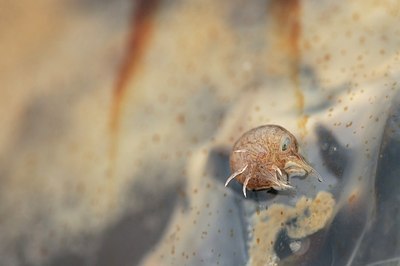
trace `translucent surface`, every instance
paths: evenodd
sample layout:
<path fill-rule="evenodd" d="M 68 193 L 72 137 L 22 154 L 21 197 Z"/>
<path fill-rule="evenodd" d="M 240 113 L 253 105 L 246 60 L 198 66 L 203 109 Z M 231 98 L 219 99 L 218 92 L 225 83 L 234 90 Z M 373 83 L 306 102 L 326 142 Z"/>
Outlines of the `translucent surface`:
<path fill-rule="evenodd" d="M 306 265 L 400 265 L 400 184 L 399 180 L 400 136 L 399 58 L 400 54 L 400 4 L 396 1 L 243 1 L 181 0 L 55 1 L 2 1 L 0 10 L 1 79 L 0 146 L 0 265 Z M 223 185 L 230 174 L 228 157 L 233 144 L 246 130 L 265 124 L 280 124 L 296 136 L 302 153 L 325 180 L 321 183 L 315 178 L 292 178 L 293 192 L 248 191 L 247 198 L 243 197 L 240 184 L 232 180 L 228 188 Z"/>

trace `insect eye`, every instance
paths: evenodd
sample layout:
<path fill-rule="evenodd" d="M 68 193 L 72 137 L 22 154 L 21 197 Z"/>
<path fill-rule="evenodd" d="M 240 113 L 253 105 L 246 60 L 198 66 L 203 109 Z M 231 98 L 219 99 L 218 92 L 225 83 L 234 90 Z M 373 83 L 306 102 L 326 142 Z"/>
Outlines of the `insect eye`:
<path fill-rule="evenodd" d="M 281 145 L 281 151 L 285 151 L 289 148 L 290 142 L 290 138 L 288 137 L 286 137 L 282 140 Z"/>

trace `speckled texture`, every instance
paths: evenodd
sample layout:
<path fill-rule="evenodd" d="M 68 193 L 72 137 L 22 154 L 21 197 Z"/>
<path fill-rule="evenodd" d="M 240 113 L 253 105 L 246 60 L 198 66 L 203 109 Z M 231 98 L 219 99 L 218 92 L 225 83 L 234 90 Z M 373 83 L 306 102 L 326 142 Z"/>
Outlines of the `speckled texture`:
<path fill-rule="evenodd" d="M 299 239 L 307 239 L 306 237 L 320 230 L 331 220 L 335 204 L 332 194 L 325 192 L 321 192 L 313 199 L 303 197 L 299 199 L 294 207 L 276 204 L 267 209 L 253 215 L 254 230 L 252 233 L 252 239 L 249 250 L 249 265 L 278 265 L 279 261 L 275 248 L 277 237 L 279 232 L 285 232 L 290 239 L 289 243 L 295 243 Z M 305 243 L 297 242 L 299 246 L 296 251 L 292 251 L 293 255 L 304 255 L 302 254 L 295 254 L 301 250 L 301 247 Z"/>
<path fill-rule="evenodd" d="M 293 239 L 284 232 L 277 233 L 273 252 L 281 265 L 362 265 L 396 258 L 400 254 L 397 211 L 399 190 L 398 169 L 398 125 L 399 63 L 400 7 L 398 1 L 311 1 L 289 0 L 221 1 L 201 0 L 36 1 L 4 1 L 0 2 L 0 78 L 1 82 L 0 143 L 0 265 L 243 265 L 249 261 L 249 244 L 254 241 L 252 216 L 276 205 L 293 208 L 302 197 L 314 199 L 323 191 L 332 194 L 335 201 L 332 215 L 323 228 L 300 239 Z M 266 124 L 279 124 L 294 134 L 299 142 L 300 151 L 325 179 L 320 183 L 314 178 L 292 178 L 293 192 L 266 193 L 249 191 L 246 200 L 241 193 L 241 185 L 234 182 L 227 188 L 223 185 L 229 173 L 229 152 L 238 138 L 249 129 Z M 377 239 L 381 236 L 393 243 L 389 248 Z"/>

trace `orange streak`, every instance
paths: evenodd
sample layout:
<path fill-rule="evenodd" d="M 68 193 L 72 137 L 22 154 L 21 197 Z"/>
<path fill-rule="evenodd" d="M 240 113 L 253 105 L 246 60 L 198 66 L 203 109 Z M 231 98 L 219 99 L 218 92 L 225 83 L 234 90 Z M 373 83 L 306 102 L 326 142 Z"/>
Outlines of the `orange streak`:
<path fill-rule="evenodd" d="M 131 30 L 128 38 L 126 54 L 123 61 L 114 85 L 110 119 L 110 135 L 111 139 L 110 156 L 111 165 L 110 175 L 114 174 L 115 161 L 118 150 L 118 139 L 121 113 L 123 102 L 129 83 L 138 71 L 146 50 L 148 42 L 153 31 L 153 19 L 159 0 L 136 0 L 135 11 L 131 23 Z"/>
<path fill-rule="evenodd" d="M 304 113 L 304 96 L 301 89 L 300 78 L 300 64 L 301 59 L 300 40 L 302 32 L 301 23 L 301 7 L 300 0 L 275 0 L 271 2 L 272 14 L 274 15 L 275 23 L 274 22 L 275 27 L 274 32 L 278 37 L 281 51 L 286 54 L 288 62 L 287 69 L 289 73 L 289 76 L 294 85 L 294 95 L 296 99 L 296 108 L 298 111 L 299 118 L 298 122 L 298 126 L 302 132 L 302 137 L 307 134 L 306 125 L 308 118 Z"/>

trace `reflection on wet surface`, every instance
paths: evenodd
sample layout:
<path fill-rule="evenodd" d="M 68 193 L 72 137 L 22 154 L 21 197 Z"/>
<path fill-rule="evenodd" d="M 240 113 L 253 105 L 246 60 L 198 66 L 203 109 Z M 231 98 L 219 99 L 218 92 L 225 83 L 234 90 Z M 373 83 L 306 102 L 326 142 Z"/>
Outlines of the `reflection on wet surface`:
<path fill-rule="evenodd" d="M 323 160 L 323 165 L 338 178 L 343 178 L 343 173 L 350 159 L 349 155 L 350 151 L 345 149 L 336 139 L 334 135 L 321 125 L 317 127 L 318 143 L 319 148 L 320 146 L 320 155 Z"/>
<path fill-rule="evenodd" d="M 314 265 L 385 265 L 399 263 L 399 155 L 399 42 L 400 4 L 395 1 L 250 1 L 173 0 L 131 1 L 37 1 L 33 4 L 25 0 L 21 2 L 6 1 L 0 10 L 1 50 L 0 77 L 2 81 L 0 123 L 0 190 L 0 265 Z M 249 129 L 265 124 L 279 124 L 297 136 L 301 152 L 324 179 L 293 177 L 289 183 L 296 188 L 291 191 L 248 191 L 247 198 L 242 196 L 242 187 L 237 181 L 224 188 L 225 179 L 230 175 L 229 155 L 236 140 Z"/>
<path fill-rule="evenodd" d="M 399 230 L 400 226 L 399 203 L 399 194 L 400 190 L 399 185 L 399 178 L 400 170 L 398 162 L 400 147 L 400 137 L 399 133 L 400 123 L 400 94 L 398 94 L 394 100 L 388 119 L 386 122 L 382 143 L 380 147 L 379 156 L 375 181 L 373 185 L 374 189 L 375 201 L 374 217 L 370 222 L 361 240 L 357 251 L 354 255 L 354 263 L 359 265 L 381 261 L 383 263 L 375 265 L 386 265 L 390 263 L 398 264 L 400 260 L 398 256 L 400 252 L 400 248 L 397 244 L 400 236 Z M 391 262 L 385 260 L 394 258 Z"/>

